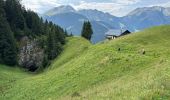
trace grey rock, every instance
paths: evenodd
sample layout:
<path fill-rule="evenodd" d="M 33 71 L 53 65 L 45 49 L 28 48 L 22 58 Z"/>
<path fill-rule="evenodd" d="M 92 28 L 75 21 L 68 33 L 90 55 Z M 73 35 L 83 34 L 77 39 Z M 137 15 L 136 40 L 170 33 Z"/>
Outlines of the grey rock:
<path fill-rule="evenodd" d="M 39 47 L 38 45 L 38 41 L 35 39 L 32 40 L 27 37 L 23 37 L 20 41 L 20 45 L 19 49 L 20 47 L 19 54 L 19 65 L 24 67 L 31 71 L 35 71 L 38 67 L 42 66 L 43 61 L 44 57 L 45 53 L 44 55 L 44 50 Z"/>

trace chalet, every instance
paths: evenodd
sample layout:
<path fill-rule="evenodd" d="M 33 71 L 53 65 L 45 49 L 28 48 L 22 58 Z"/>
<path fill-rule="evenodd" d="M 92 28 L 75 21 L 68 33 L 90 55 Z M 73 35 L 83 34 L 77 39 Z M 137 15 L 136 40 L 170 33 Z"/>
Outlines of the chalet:
<path fill-rule="evenodd" d="M 109 40 L 112 40 L 117 38 L 119 36 L 116 35 L 106 34 L 106 38 Z"/>
<path fill-rule="evenodd" d="M 119 35 L 122 36 L 127 35 L 132 33 L 128 30 L 127 29 L 126 31 L 122 32 L 123 33 Z"/>
<path fill-rule="evenodd" d="M 106 38 L 106 39 L 111 40 L 115 39 L 119 37 L 127 35 L 131 33 L 129 30 L 109 30 L 106 34 L 105 32 Z"/>

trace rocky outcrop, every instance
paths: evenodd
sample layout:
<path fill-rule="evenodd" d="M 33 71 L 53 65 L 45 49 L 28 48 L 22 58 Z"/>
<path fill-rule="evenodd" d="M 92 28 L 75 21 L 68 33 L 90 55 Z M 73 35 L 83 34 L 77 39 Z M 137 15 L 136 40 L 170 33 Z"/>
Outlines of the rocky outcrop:
<path fill-rule="evenodd" d="M 23 67 L 28 69 L 30 71 L 34 71 L 40 67 L 42 66 L 45 54 L 44 55 L 44 50 L 38 45 L 38 41 L 35 39 L 29 39 L 28 37 L 24 37 L 20 40 L 19 51 L 19 61 L 18 61 L 20 66 L 24 66 Z"/>

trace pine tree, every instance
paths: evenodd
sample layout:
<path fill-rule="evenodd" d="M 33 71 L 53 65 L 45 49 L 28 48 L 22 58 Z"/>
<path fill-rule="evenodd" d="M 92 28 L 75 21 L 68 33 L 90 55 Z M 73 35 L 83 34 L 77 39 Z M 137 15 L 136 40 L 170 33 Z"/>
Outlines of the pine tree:
<path fill-rule="evenodd" d="M 58 28 L 60 27 L 57 27 L 53 24 L 50 22 L 48 27 L 50 27 L 46 29 L 50 29 L 46 31 L 48 31 L 47 43 L 47 47 L 48 59 L 51 60 L 55 59 L 61 52 L 62 50 L 62 42 L 64 44 L 65 43 L 65 39 L 63 35 L 64 35 L 64 33 L 60 33 L 63 31 Z"/>
<path fill-rule="evenodd" d="M 25 26 L 25 21 L 23 13 L 24 13 L 23 10 L 24 12 L 22 5 L 20 4 L 20 0 L 6 0 L 6 6 L 5 7 L 7 19 L 13 29 L 14 32 L 16 28 L 22 30 L 24 30 Z"/>
<path fill-rule="evenodd" d="M 17 63 L 17 53 L 15 41 L 13 34 L 7 21 L 5 17 L 6 15 L 5 16 L 4 5 L 4 1 L 2 0 L 0 0 L 0 63 L 6 64 L 9 65 L 16 65 Z"/>
<path fill-rule="evenodd" d="M 54 35 L 52 31 L 52 28 L 50 28 L 46 31 L 48 32 L 47 43 L 47 49 L 48 59 L 51 60 L 55 58 L 54 51 Z"/>
<path fill-rule="evenodd" d="M 21 4 L 20 5 L 20 0 L 6 0 L 5 2 L 5 6 L 6 16 L 12 31 L 13 31 L 16 38 L 19 39 L 23 36 L 24 36 L 24 30 L 26 27 L 24 16 L 24 10 Z"/>
<path fill-rule="evenodd" d="M 17 47 L 16 43 L 20 44 L 20 40 L 25 36 L 31 38 L 29 39 L 33 39 L 37 40 L 38 45 L 42 50 L 44 49 L 45 50 L 45 54 L 44 54 L 46 58 L 44 58 L 45 63 L 42 65 L 44 65 L 48 64 L 49 60 L 53 60 L 54 59 L 61 53 L 62 49 L 62 47 L 65 43 L 65 37 L 67 36 L 67 32 L 65 31 L 60 27 L 56 25 L 55 25 L 51 22 L 45 21 L 44 23 L 42 18 L 39 18 L 38 14 L 35 13 L 35 12 L 28 10 L 27 10 L 20 4 L 20 0 L 0 0 L 0 63 L 6 64 L 9 65 L 16 65 L 17 63 L 17 56 L 19 52 L 17 52 Z M 26 67 L 28 66 L 23 66 Z"/>
<path fill-rule="evenodd" d="M 48 26 L 49 24 L 47 20 L 46 20 L 44 24 L 44 34 L 48 34 Z"/>
<path fill-rule="evenodd" d="M 65 44 L 65 38 L 64 33 L 60 32 L 63 31 L 58 28 L 60 27 L 57 27 L 53 26 L 56 27 L 54 29 L 55 31 L 54 36 L 54 40 L 55 44 L 54 42 L 55 46 L 55 53 L 56 57 L 61 53 L 62 49 L 62 44 Z"/>
<path fill-rule="evenodd" d="M 54 27 L 56 40 L 58 40 L 61 44 L 65 44 L 65 34 L 63 29 L 62 29 L 58 26 L 54 26 L 55 28 Z"/>
<path fill-rule="evenodd" d="M 82 31 L 81 36 L 87 39 L 87 40 L 91 40 L 91 39 L 93 32 L 92 27 L 90 22 L 88 20 L 87 22 L 85 21 L 83 25 L 83 27 Z"/>

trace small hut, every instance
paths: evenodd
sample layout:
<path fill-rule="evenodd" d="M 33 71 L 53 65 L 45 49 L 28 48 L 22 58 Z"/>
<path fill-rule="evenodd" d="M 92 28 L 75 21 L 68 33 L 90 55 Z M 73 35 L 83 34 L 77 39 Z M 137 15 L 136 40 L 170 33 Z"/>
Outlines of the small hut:
<path fill-rule="evenodd" d="M 108 35 L 110 34 L 106 34 L 106 38 L 109 40 L 112 40 L 117 38 L 119 36 L 114 35 L 110 35 L 112 34 Z"/>
<path fill-rule="evenodd" d="M 119 35 L 122 36 L 127 35 L 132 33 L 128 30 L 127 29 L 126 31 L 122 32 L 123 33 Z"/>
<path fill-rule="evenodd" d="M 105 33 L 106 37 L 106 39 L 111 40 L 115 39 L 122 36 L 127 35 L 131 33 L 129 30 L 109 30 L 109 31 Z"/>

